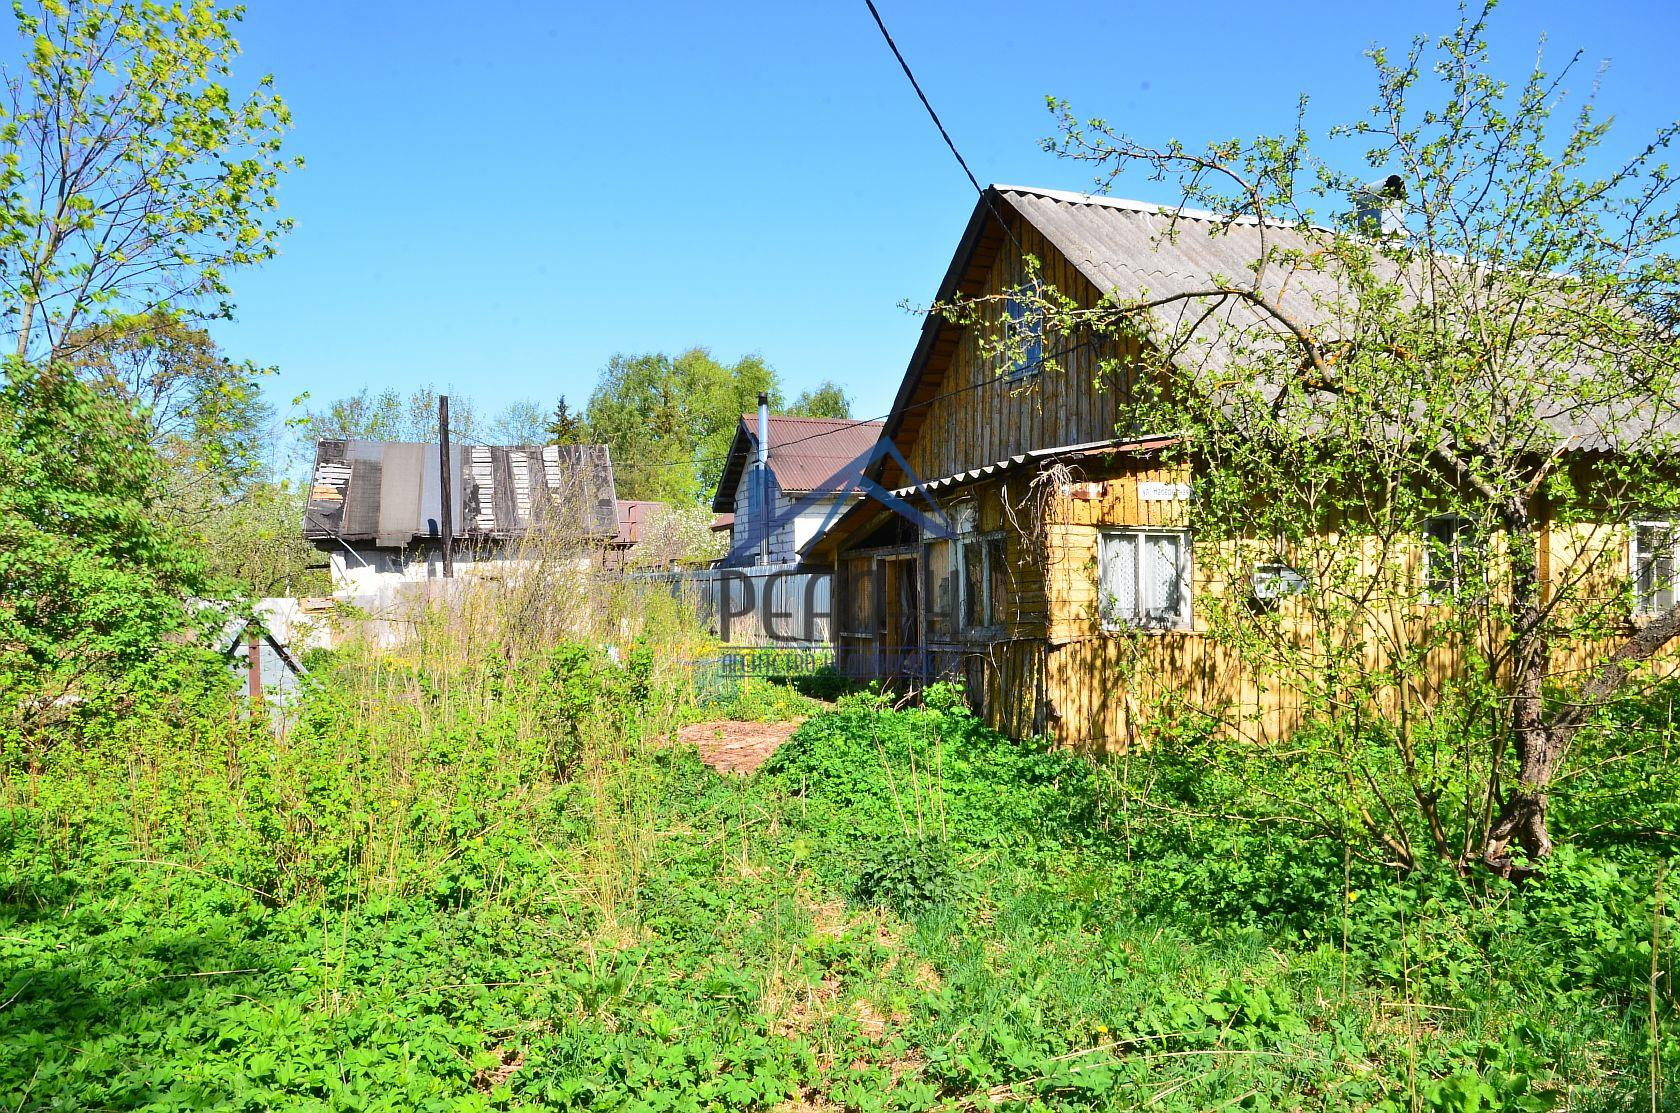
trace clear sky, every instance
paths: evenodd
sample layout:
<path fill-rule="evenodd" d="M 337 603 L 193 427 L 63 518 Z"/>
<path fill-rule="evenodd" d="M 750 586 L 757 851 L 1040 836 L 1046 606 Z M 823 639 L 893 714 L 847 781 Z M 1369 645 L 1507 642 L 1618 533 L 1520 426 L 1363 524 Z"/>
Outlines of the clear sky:
<path fill-rule="evenodd" d="M 901 306 L 930 301 L 974 202 L 974 193 L 931 125 L 859 0 L 702 3 L 506 3 L 482 7 L 429 0 L 249 0 L 242 37 L 246 75 L 271 72 L 297 117 L 290 147 L 309 164 L 285 182 L 282 201 L 298 225 L 274 262 L 235 277 L 238 319 L 215 329 L 228 354 L 281 368 L 271 394 L 282 407 L 303 390 L 319 401 L 368 387 L 451 386 L 490 412 L 517 398 L 583 400 L 611 354 L 707 347 L 724 360 L 759 352 L 794 390 L 829 377 L 848 387 L 860 418 L 886 409 L 911 351 L 920 320 Z M 1293 5 L 876 1 L 891 30 L 980 180 L 1082 189 L 1088 175 L 1038 149 L 1050 123 L 1042 99 L 1052 93 L 1147 139 L 1181 138 L 1190 144 L 1287 128 L 1299 93 L 1311 93 L 1318 130 L 1367 106 L 1373 89 L 1365 48 L 1447 30 L 1456 16 L 1450 3 L 1298 3 Z M 1586 51 L 1574 88 L 1584 92 L 1607 60 L 1600 103 L 1616 113 L 1623 146 L 1680 114 L 1680 3 L 1510 3 L 1496 14 L 1498 59 L 1518 73 L 1546 36 L 1548 58 Z M 1149 200 L 1168 199 L 1140 177 L 1118 191 Z"/>

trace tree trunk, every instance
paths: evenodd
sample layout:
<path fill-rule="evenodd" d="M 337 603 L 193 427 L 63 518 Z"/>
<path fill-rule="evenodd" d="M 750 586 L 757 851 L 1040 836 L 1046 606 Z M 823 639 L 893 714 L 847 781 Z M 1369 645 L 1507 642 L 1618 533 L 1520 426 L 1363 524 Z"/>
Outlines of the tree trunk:
<path fill-rule="evenodd" d="M 1551 648 L 1545 631 L 1540 570 L 1540 545 L 1546 542 L 1535 537 L 1531 516 L 1522 508 L 1508 515 L 1505 522 L 1511 553 L 1511 735 L 1519 765 L 1516 781 L 1484 838 L 1482 861 L 1505 877 L 1522 876 L 1533 871 L 1513 864 L 1511 846 L 1514 841 L 1531 861 L 1543 860 L 1553 849 L 1546 820 L 1547 792 L 1565 741 L 1547 726 L 1542 691 Z"/>
<path fill-rule="evenodd" d="M 1570 745 L 1592 716 L 1620 695 L 1639 668 L 1680 634 L 1680 605 L 1648 621 L 1594 669 L 1571 702 L 1561 705 L 1548 720 L 1544 710 L 1542 686 L 1549 665 L 1549 640 L 1546 636 L 1536 549 L 1534 560 L 1513 556 L 1513 688 L 1512 733 L 1519 762 L 1517 779 L 1484 839 L 1482 862 L 1507 877 L 1520 878 L 1534 874 L 1534 868 L 1514 865 L 1510 850 L 1514 842 L 1531 861 L 1541 861 L 1551 853 L 1552 843 L 1547 825 L 1547 789 Z"/>

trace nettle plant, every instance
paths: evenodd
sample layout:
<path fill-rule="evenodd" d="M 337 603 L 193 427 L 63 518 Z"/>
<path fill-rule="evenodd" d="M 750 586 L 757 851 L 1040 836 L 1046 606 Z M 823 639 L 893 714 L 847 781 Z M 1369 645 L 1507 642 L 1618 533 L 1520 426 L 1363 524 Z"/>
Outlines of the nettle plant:
<path fill-rule="evenodd" d="M 1365 119 L 1330 131 L 1331 146 L 1362 146 L 1359 174 L 1315 153 L 1301 112 L 1289 134 L 1189 148 L 1147 145 L 1051 100 L 1059 131 L 1046 148 L 1095 169 L 1100 192 L 1129 170 L 1173 183 L 1184 199 L 1156 218 L 1160 237 L 1235 236 L 1254 248 L 1238 273 L 1147 277 L 1156 287 L 1084 306 L 1039 281 L 1014 292 L 1041 326 L 991 340 L 1005 346 L 1025 334 L 1141 354 L 1103 364 L 1104 381 L 1129 385 L 1128 433 L 1181 435 L 1169 455 L 1192 470 L 1196 580 L 1222 586 L 1197 594 L 1198 628 L 1300 698 L 1312 727 L 1276 750 L 1302 776 L 1272 797 L 1280 811 L 1343 833 L 1364 831 L 1383 858 L 1409 868 L 1431 854 L 1465 871 L 1478 860 L 1507 876 L 1526 876 L 1552 849 L 1547 796 L 1583 730 L 1607 704 L 1635 693 L 1680 629 L 1672 580 L 1680 365 L 1676 177 L 1659 158 L 1677 132 L 1671 124 L 1627 157 L 1613 156 L 1590 98 L 1573 116 L 1559 115 L 1570 65 L 1508 85 L 1490 72 L 1483 10 L 1437 41 L 1417 40 L 1402 58 L 1374 50 L 1378 97 Z M 1265 745 L 1260 731 L 1229 708 L 1203 708 L 1247 743 Z"/>

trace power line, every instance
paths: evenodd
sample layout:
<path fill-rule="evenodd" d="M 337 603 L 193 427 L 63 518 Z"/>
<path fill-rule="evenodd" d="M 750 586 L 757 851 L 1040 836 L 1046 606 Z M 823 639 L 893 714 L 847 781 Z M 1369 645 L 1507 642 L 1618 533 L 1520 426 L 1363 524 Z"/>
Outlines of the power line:
<path fill-rule="evenodd" d="M 984 190 L 955 144 L 887 28 L 873 0 L 864 0 L 876 24 L 908 80 L 947 146 L 977 192 L 983 194 Z"/>
<path fill-rule="evenodd" d="M 969 166 L 944 125 L 886 26 L 873 0 L 865 0 L 867 7 L 884 39 L 945 143 L 983 202 L 1017 249 L 1022 248 L 1008 223 L 998 211 L 987 192 Z"/>

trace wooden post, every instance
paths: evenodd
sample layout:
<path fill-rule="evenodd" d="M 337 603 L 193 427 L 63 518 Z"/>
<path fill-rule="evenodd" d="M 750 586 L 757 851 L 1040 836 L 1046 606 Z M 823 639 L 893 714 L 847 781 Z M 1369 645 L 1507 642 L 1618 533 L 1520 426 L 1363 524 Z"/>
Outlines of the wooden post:
<path fill-rule="evenodd" d="M 440 517 L 443 575 L 445 579 L 453 577 L 453 525 L 452 518 L 451 457 L 448 406 L 448 396 L 440 396 L 438 402 L 438 417 L 440 448 L 439 453 L 441 506 Z"/>
<path fill-rule="evenodd" d="M 247 632 L 248 692 L 252 707 L 262 704 L 263 696 L 261 673 L 261 642 L 258 634 L 253 631 Z"/>

